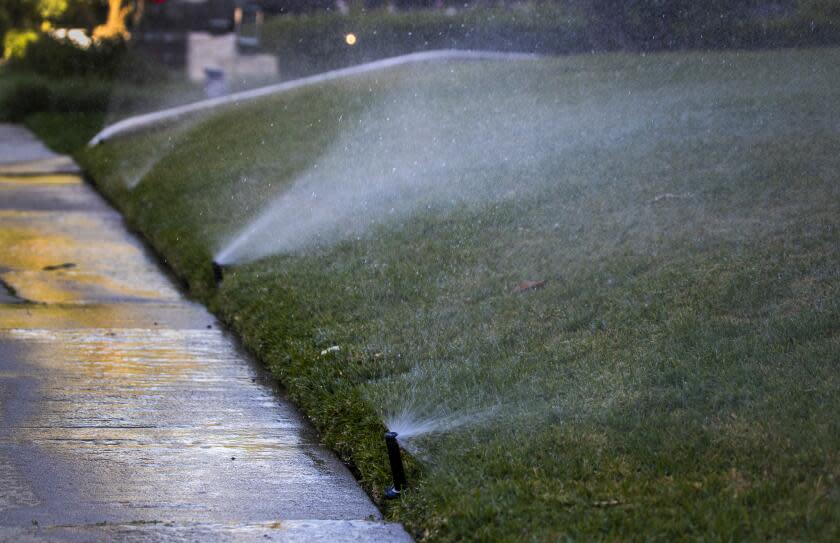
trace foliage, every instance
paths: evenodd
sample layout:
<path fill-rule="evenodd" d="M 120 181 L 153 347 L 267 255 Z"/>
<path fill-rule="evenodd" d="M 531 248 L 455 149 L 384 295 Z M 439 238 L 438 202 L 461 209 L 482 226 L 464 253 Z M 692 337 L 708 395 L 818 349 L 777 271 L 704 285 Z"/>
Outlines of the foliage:
<path fill-rule="evenodd" d="M 831 22 L 834 25 L 840 25 L 840 3 L 835 0 L 800 0 L 800 9 L 804 17 L 817 21 Z"/>
<path fill-rule="evenodd" d="M 4 76 L 0 88 L 0 120 L 16 122 L 22 121 L 29 115 L 39 112 L 103 112 L 107 110 L 112 86 L 111 82 L 87 78 L 68 78 L 56 80 L 32 74 L 22 74 L 12 73 Z"/>
<path fill-rule="evenodd" d="M 174 81 L 179 77 L 169 68 L 152 60 L 133 50 L 122 40 L 101 40 L 86 48 L 81 48 L 68 39 L 61 39 L 43 33 L 36 41 L 28 44 L 24 54 L 9 61 L 6 68 L 11 72 L 36 74 L 58 79 L 67 78 L 87 78 L 118 80 L 122 83 L 134 85 L 158 85 Z"/>
<path fill-rule="evenodd" d="M 50 88 L 37 79 L 25 78 L 27 79 L 18 79 L 12 82 L 6 82 L 0 93 L 0 120 L 8 122 L 18 122 L 33 112 L 47 110 L 50 106 Z"/>
<path fill-rule="evenodd" d="M 23 58 L 28 48 L 38 41 L 39 36 L 36 32 L 28 30 L 10 30 L 5 33 L 3 40 L 3 49 L 4 57 L 8 59 L 19 59 Z"/>
<path fill-rule="evenodd" d="M 72 134 L 72 127 L 58 127 L 60 120 L 98 119 L 81 124 L 86 128 L 98 123 L 107 112 L 112 119 L 160 107 L 166 99 L 178 101 L 194 100 L 203 96 L 200 90 L 178 77 L 169 69 L 131 51 L 120 41 L 102 41 L 87 49 L 81 48 L 68 40 L 57 39 L 49 35 L 41 35 L 38 41 L 28 44 L 24 55 L 10 59 L 2 68 L 0 80 L 0 121 L 33 122 L 32 116 L 41 113 L 40 120 L 48 119 L 52 122 L 39 122 L 38 126 L 46 127 L 51 124 L 61 135 L 56 145 L 61 146 L 77 143 Z"/>
<path fill-rule="evenodd" d="M 54 78 L 18 70 L 4 70 L 0 77 L 0 121 L 29 122 L 29 117 L 40 112 L 54 119 L 59 119 L 55 114 L 71 114 L 68 119 L 78 114 L 80 119 L 88 116 L 101 119 L 108 113 L 110 120 L 161 107 L 164 99 L 177 96 L 175 103 L 195 100 L 203 96 L 201 89 L 180 81 L 174 81 L 163 77 L 155 82 L 146 81 L 142 84 L 135 84 L 130 76 L 119 81 L 92 77 L 76 77 Z M 92 121 L 84 125 L 89 127 Z"/>
<path fill-rule="evenodd" d="M 688 0 L 589 0 L 585 6 L 594 31 L 604 37 L 603 47 L 614 48 L 656 50 L 688 48 L 755 47 L 770 47 L 832 43 L 840 41 L 840 30 L 831 19 L 831 9 L 827 6 L 838 3 L 820 0 L 786 1 L 771 3 L 764 0 L 715 0 L 700 2 Z"/>
<path fill-rule="evenodd" d="M 293 16 L 274 17 L 267 22 L 262 34 L 263 48 L 278 55 L 282 72 L 285 76 L 306 74 L 415 51 L 451 48 L 533 52 L 551 54 L 589 49 L 589 42 L 583 31 L 582 21 L 571 12 L 555 5 L 547 4 L 520 10 L 488 8 L 461 11 L 453 16 L 441 11 L 428 10 L 390 13 L 384 10 L 351 13 L 345 16 L 334 12 L 322 12 Z M 354 33 L 359 40 L 353 47 L 345 43 L 346 33 Z"/>
<path fill-rule="evenodd" d="M 697 2 L 690 0 L 577 0 L 572 2 L 527 4 L 520 8 L 476 7 L 449 14 L 443 9 L 391 13 L 385 10 L 353 11 L 347 15 L 325 12 L 271 18 L 265 25 L 262 37 L 264 50 L 276 53 L 285 76 L 297 76 L 415 51 L 444 48 L 501 50 L 552 54 L 598 50 L 650 50 L 700 48 L 755 48 L 840 43 L 840 17 L 836 16 L 838 3 L 830 0 L 804 0 L 799 4 L 782 1 L 776 11 L 766 9 L 766 2 L 751 0 Z M 351 47 L 344 42 L 344 35 L 355 32 L 359 41 Z"/>
<path fill-rule="evenodd" d="M 37 13 L 35 1 L 30 0 L 19 0 L 21 1 L 4 2 L 0 2 L 0 38 L 5 44 L 5 34 L 13 30 L 31 30 L 35 28 L 35 23 L 37 20 Z"/>
<path fill-rule="evenodd" d="M 29 43 L 22 54 L 10 60 L 9 68 L 13 70 L 24 71 L 57 78 L 78 77 L 112 78 L 119 75 L 127 49 L 125 43 L 120 40 L 100 41 L 88 48 L 79 47 L 69 40 L 55 38 L 45 34 Z"/>
<path fill-rule="evenodd" d="M 39 0 L 38 7 L 38 13 L 43 20 L 48 21 L 54 21 L 60 18 L 67 10 L 69 6 L 68 0 Z"/>
<path fill-rule="evenodd" d="M 47 30 L 59 26 L 90 29 L 103 15 L 101 0 L 15 0 L 11 2 L 0 2 L 0 42 L 4 41 L 4 35 L 8 32 L 35 32 Z M 9 54 L 3 53 L 7 58 Z M 23 52 L 21 47 L 18 52 Z"/>

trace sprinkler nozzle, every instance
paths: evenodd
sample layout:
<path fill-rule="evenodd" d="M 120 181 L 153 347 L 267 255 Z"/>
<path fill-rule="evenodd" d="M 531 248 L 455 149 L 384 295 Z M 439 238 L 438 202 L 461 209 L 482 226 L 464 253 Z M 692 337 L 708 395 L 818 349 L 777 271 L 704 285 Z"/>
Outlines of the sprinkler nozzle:
<path fill-rule="evenodd" d="M 218 287 L 224 279 L 224 271 L 223 266 L 215 261 L 212 261 L 211 265 L 215 284 Z"/>
<path fill-rule="evenodd" d="M 397 439 L 398 433 L 389 431 L 384 434 L 386 446 L 393 478 L 393 486 L 385 490 L 385 497 L 389 499 L 394 499 L 399 497 L 402 491 L 407 485 L 406 478 L 399 445 Z"/>

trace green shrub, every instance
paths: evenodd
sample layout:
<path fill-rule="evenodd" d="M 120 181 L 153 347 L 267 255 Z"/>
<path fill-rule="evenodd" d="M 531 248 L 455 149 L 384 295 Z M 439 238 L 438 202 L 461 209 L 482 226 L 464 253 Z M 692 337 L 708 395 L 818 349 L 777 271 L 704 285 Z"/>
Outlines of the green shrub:
<path fill-rule="evenodd" d="M 108 110 L 112 85 L 109 81 L 93 79 L 71 78 L 59 80 L 32 74 L 13 74 L 6 76 L 5 85 L 0 86 L 0 121 L 20 122 L 30 115 L 41 112 L 68 113 L 101 113 Z"/>
<path fill-rule="evenodd" d="M 31 41 L 25 46 L 25 50 L 12 58 L 9 65 L 13 70 L 26 71 L 57 78 L 70 77 L 90 77 L 111 78 L 117 76 L 126 50 L 126 44 L 121 41 L 106 41 L 98 43 L 86 49 L 79 47 L 69 40 L 55 38 L 42 34 L 37 40 Z"/>
<path fill-rule="evenodd" d="M 78 79 L 71 79 L 58 84 L 53 84 L 50 99 L 49 111 L 66 113 L 81 112 L 103 112 L 108 110 L 111 92 L 111 84 L 102 81 Z"/>
<path fill-rule="evenodd" d="M 803 14 L 808 17 L 826 22 L 831 21 L 835 24 L 840 23 L 840 3 L 835 0 L 800 0 L 800 9 Z"/>
<path fill-rule="evenodd" d="M 354 12 L 347 15 L 331 12 L 278 16 L 266 22 L 262 34 L 263 49 L 277 55 L 284 77 L 299 76 L 411 52 L 436 49 L 477 49 L 555 54 L 596 50 L 631 50 L 757 48 L 840 44 L 840 3 L 833 0 L 806 0 L 779 4 L 775 11 L 762 8 L 752 0 L 698 2 L 687 0 L 591 0 L 564 4 L 535 4 L 522 8 L 467 8 L 449 16 L 444 10 L 421 10 L 390 13 L 385 10 Z M 345 44 L 344 37 L 352 31 L 359 39 L 353 47 Z"/>
<path fill-rule="evenodd" d="M 0 120 L 11 122 L 19 122 L 28 115 L 35 112 L 49 109 L 50 101 L 50 89 L 42 80 L 35 78 L 27 78 L 14 81 L 0 92 Z"/>
<path fill-rule="evenodd" d="M 69 41 L 42 35 L 35 42 L 29 43 L 23 54 L 12 59 L 3 67 L 3 77 L 0 81 L 0 120 L 19 122 L 34 113 L 111 113 L 118 115 L 158 108 L 162 97 L 177 93 L 186 94 L 186 83 L 175 78 L 172 71 L 129 50 L 125 43 L 119 41 L 103 42 L 86 49 L 80 48 Z"/>
<path fill-rule="evenodd" d="M 589 5 L 589 17 L 599 34 L 612 36 L 613 45 L 621 48 L 650 50 L 667 49 L 768 48 L 798 46 L 825 45 L 840 42 L 840 28 L 837 24 L 836 2 L 823 0 L 811 0 L 780 2 L 771 5 L 757 0 L 710 0 L 706 3 L 687 0 L 639 0 L 632 2 L 617 0 L 593 0 Z"/>
<path fill-rule="evenodd" d="M 329 12 L 277 17 L 268 21 L 263 30 L 262 39 L 264 50 L 277 54 L 284 76 L 297 76 L 417 51 L 452 48 L 467 49 L 488 49 L 553 54 L 588 50 L 592 47 L 585 33 L 582 19 L 557 6 L 545 5 L 518 10 L 495 8 L 465 10 L 451 16 L 442 11 L 416 11 L 391 13 L 381 10 L 345 15 Z M 345 35 L 352 32 L 359 38 L 354 47 L 345 44 Z"/>
<path fill-rule="evenodd" d="M 38 40 L 38 34 L 30 30 L 17 30 L 13 29 L 5 32 L 3 36 L 3 57 L 9 59 L 18 59 L 22 58 L 29 47 Z"/>

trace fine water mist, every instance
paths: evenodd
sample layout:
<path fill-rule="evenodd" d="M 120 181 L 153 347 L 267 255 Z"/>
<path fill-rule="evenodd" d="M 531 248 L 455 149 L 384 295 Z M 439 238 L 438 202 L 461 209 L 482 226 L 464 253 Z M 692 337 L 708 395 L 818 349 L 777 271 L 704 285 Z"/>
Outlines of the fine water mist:
<path fill-rule="evenodd" d="M 416 442 L 417 438 L 450 432 L 462 427 L 479 424 L 485 422 L 492 417 L 493 411 L 465 414 L 447 414 L 436 417 L 418 418 L 416 414 L 407 408 L 400 412 L 384 419 L 385 426 L 390 430 L 398 434 L 397 438 L 402 446 L 416 455 L 420 456 L 422 449 Z"/>
<path fill-rule="evenodd" d="M 352 239 L 362 239 L 384 224 L 398 225 L 420 211 L 440 212 L 462 206 L 473 207 L 529 194 L 532 198 L 540 186 L 556 181 L 537 174 L 549 162 L 557 164 L 576 160 L 585 147 L 608 148 L 622 144 L 641 131 L 655 130 L 669 115 L 676 102 L 693 96 L 691 89 L 658 89 L 628 96 L 602 95 L 577 86 L 558 90 L 554 104 L 540 99 L 541 90 L 517 84 L 516 74 L 517 61 L 507 61 L 512 68 L 487 88 L 470 88 L 459 83 L 455 67 L 446 88 L 412 88 L 410 76 L 390 88 L 360 112 L 339 117 L 339 133 L 314 161 L 291 182 L 279 181 L 286 188 L 242 228 L 219 245 L 214 259 L 222 264 L 252 261 L 275 253 L 290 253 Z M 460 99 L 459 94 L 475 95 L 471 102 Z"/>
<path fill-rule="evenodd" d="M 387 429 L 398 434 L 398 440 L 403 447 L 417 455 L 421 455 L 422 449 L 417 439 L 448 433 L 462 428 L 484 424 L 492 420 L 501 413 L 505 411 L 500 404 L 485 406 L 476 405 L 470 408 L 454 408 L 425 400 L 422 391 L 426 389 L 416 383 L 405 388 L 406 382 L 392 383 L 399 392 L 394 401 L 379 397 L 379 405 L 383 404 L 383 422 Z M 410 374 L 427 373 L 419 368 L 415 368 Z M 413 380 L 409 376 L 408 383 Z"/>
<path fill-rule="evenodd" d="M 167 128 L 167 136 L 154 144 L 144 152 L 132 153 L 122 156 L 118 170 L 123 185 L 130 190 L 135 189 L 158 164 L 165 159 L 183 142 L 187 139 L 191 131 L 202 119 L 198 117 L 193 117 L 176 122 Z"/>
<path fill-rule="evenodd" d="M 510 184 L 487 184 L 488 172 L 517 171 L 534 167 L 545 154 L 546 141 L 535 128 L 549 118 L 533 103 L 525 109 L 533 113 L 525 123 L 500 104 L 494 116 L 481 118 L 468 109 L 459 112 L 459 119 L 453 119 L 449 111 L 418 93 L 406 90 L 401 93 L 390 93 L 380 102 L 358 114 L 339 118 L 340 133 L 330 146 L 273 201 L 255 218 L 225 243 L 218 251 L 215 259 L 222 264 L 254 260 L 271 254 L 292 252 L 366 236 L 375 226 L 403 222 L 415 211 L 487 202 L 508 196 L 522 181 L 512 175 Z"/>

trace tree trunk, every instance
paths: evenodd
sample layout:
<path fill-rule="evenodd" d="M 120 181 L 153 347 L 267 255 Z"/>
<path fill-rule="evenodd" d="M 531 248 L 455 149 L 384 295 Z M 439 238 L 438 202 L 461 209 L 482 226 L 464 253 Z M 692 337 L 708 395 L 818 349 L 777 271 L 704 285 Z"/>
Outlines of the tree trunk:
<path fill-rule="evenodd" d="M 130 0 L 108 0 L 108 15 L 105 23 L 96 27 L 93 33 L 93 37 L 98 40 L 121 39 L 127 39 L 131 36 L 126 24 L 126 20 L 133 10 L 133 7 L 127 2 Z"/>

